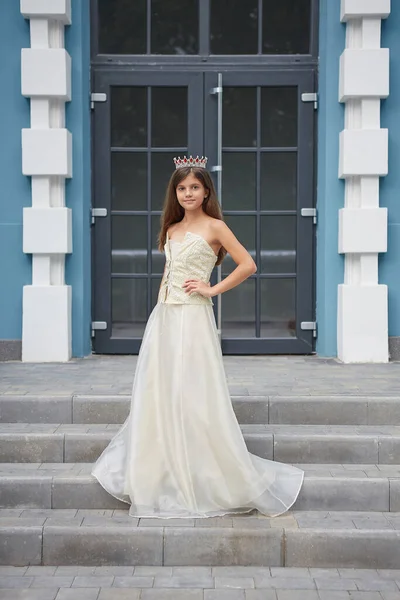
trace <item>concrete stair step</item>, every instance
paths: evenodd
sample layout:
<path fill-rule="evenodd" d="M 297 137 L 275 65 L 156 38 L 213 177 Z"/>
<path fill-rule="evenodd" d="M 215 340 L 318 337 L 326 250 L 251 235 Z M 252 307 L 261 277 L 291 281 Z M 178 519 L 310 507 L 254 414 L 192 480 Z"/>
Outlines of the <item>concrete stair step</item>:
<path fill-rule="evenodd" d="M 341 396 L 232 396 L 233 406 L 239 422 L 246 424 L 286 424 L 389 425 L 400 425 L 400 396 Z M 123 423 L 129 413 L 130 397 L 125 395 L 110 396 L 98 395 L 60 395 L 56 393 L 36 396 L 0 395 L 0 422 L 33 423 L 119 424 Z"/>
<path fill-rule="evenodd" d="M 116 499 L 105 491 L 99 483 L 90 473 L 92 465 L 84 463 L 45 463 L 34 469 L 24 469 L 25 463 L 9 464 L 0 467 L 0 508 L 87 509 L 127 509 L 128 505 Z M 299 465 L 305 472 L 304 485 L 294 506 L 295 510 L 374 511 L 400 512 L 400 466 L 386 465 L 359 465 L 357 469 L 345 469 L 346 465 Z"/>
<path fill-rule="evenodd" d="M 100 566 L 104 565 L 191 566 L 245 566 L 400 569 L 400 515 L 386 512 L 352 512 L 296 511 L 271 519 L 255 514 L 215 519 L 185 519 L 181 520 L 135 519 L 118 510 L 112 512 L 64 511 L 48 510 L 23 510 L 17 517 L 8 510 L 0 510 L 0 564 L 17 566 L 32 565 L 73 565 Z"/>
<path fill-rule="evenodd" d="M 248 448 L 251 452 L 262 457 L 282 462 L 321 463 L 400 464 L 400 426 L 394 426 L 284 425 L 268 424 L 270 425 L 241 425 Z M 0 462 L 94 462 L 118 430 L 120 425 L 84 424 L 43 424 L 1 423 L 0 428 Z"/>

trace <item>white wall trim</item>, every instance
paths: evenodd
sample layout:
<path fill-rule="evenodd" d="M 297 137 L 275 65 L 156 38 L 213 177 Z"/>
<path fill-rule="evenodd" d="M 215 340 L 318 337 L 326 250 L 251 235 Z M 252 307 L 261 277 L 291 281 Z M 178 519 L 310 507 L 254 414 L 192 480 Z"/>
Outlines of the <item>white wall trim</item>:
<path fill-rule="evenodd" d="M 23 210 L 23 251 L 32 255 L 32 285 L 24 286 L 23 297 L 22 358 L 24 362 L 63 362 L 71 359 L 71 288 L 65 284 L 65 254 L 72 252 L 72 225 L 71 210 L 65 207 L 65 178 L 72 177 L 72 135 L 65 127 L 65 102 L 71 100 L 71 59 L 64 46 L 64 26 L 71 23 L 71 0 L 20 0 L 20 11 L 25 18 L 30 20 L 30 31 L 31 47 L 21 50 L 21 92 L 23 96 L 30 98 L 31 114 L 30 128 L 22 130 L 22 173 L 31 177 L 32 206 Z"/>
<path fill-rule="evenodd" d="M 345 203 L 339 214 L 338 251 L 345 255 L 345 267 L 344 282 L 338 288 L 338 357 L 345 363 L 368 362 L 387 362 L 389 358 L 388 347 L 388 295 L 387 286 L 378 284 L 378 253 L 387 251 L 387 211 L 379 206 L 379 178 L 388 173 L 388 130 L 380 128 L 380 109 L 381 99 L 389 95 L 389 49 L 381 49 L 381 20 L 390 14 L 390 0 L 341 0 L 341 21 L 346 23 L 346 46 L 340 60 L 339 87 L 339 101 L 345 103 L 345 129 L 340 133 L 339 156 L 339 177 L 345 180 Z"/>

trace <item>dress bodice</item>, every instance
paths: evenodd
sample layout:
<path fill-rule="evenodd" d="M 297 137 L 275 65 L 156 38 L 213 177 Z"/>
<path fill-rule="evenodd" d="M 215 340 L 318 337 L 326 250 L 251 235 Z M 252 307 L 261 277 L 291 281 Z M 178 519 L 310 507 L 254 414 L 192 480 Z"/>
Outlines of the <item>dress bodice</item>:
<path fill-rule="evenodd" d="M 167 237 L 164 249 L 165 249 L 166 261 L 165 273 L 162 280 L 158 298 L 158 302 L 177 304 L 212 304 L 212 300 L 196 293 L 188 295 L 182 287 L 186 279 L 192 278 L 201 280 L 208 284 L 213 269 L 217 261 L 217 257 L 208 242 L 201 236 L 191 232 L 187 232 L 182 242 L 171 242 L 167 232 Z"/>

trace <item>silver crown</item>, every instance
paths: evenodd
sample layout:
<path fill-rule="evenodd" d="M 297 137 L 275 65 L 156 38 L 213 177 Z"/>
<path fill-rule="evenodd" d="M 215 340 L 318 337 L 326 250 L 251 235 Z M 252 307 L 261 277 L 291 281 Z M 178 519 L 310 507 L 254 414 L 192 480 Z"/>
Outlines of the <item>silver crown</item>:
<path fill-rule="evenodd" d="M 206 168 L 206 166 L 208 159 L 207 157 L 198 157 L 194 158 L 191 156 L 187 157 L 185 156 L 182 158 L 178 157 L 173 159 L 175 164 L 175 168 L 177 169 L 185 167 L 195 167 Z"/>

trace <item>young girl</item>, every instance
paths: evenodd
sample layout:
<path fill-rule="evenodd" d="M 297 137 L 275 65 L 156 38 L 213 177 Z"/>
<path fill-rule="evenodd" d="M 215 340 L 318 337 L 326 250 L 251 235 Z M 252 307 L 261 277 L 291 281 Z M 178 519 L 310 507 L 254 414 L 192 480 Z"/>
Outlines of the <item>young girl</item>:
<path fill-rule="evenodd" d="M 138 358 L 133 387 L 130 415 L 93 466 L 92 473 L 111 495 L 130 504 L 129 515 L 136 517 L 207 517 L 250 511 L 255 508 L 268 516 L 276 516 L 288 510 L 297 498 L 303 481 L 303 471 L 292 466 L 264 459 L 249 453 L 234 413 L 226 381 L 221 350 L 214 317 L 211 298 L 236 286 L 257 270 L 254 261 L 224 222 L 211 177 L 205 168 L 207 159 L 174 159 L 176 169 L 169 182 L 165 201 L 158 247 L 166 253 L 166 263 L 157 303 L 148 320 Z M 209 282 L 212 269 L 222 261 L 228 251 L 237 265 L 231 274 L 213 287 Z"/>

